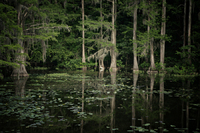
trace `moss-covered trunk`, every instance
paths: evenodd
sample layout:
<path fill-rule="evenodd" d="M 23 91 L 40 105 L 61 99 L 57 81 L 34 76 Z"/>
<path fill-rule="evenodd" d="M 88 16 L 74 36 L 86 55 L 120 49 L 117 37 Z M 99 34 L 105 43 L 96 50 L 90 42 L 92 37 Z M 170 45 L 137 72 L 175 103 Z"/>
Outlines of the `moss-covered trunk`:
<path fill-rule="evenodd" d="M 16 55 L 15 53 L 15 61 L 18 65 L 19 63 L 19 67 L 15 68 L 17 67 L 13 68 L 13 72 L 12 72 L 11 76 L 29 76 L 26 70 L 25 64 L 26 60 L 24 49 L 24 43 L 22 39 L 23 31 L 23 22 L 21 20 L 23 19 L 21 19 L 22 17 L 21 4 L 17 4 L 17 5 L 16 9 L 17 7 L 18 17 L 18 24 L 20 28 L 21 26 L 22 30 L 18 35 L 18 43 L 22 48 L 15 51 Z"/>

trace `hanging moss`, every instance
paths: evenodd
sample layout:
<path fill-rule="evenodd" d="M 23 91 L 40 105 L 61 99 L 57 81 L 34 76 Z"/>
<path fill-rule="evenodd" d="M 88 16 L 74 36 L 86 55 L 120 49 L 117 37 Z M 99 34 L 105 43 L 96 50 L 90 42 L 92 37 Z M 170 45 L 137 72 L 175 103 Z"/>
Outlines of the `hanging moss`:
<path fill-rule="evenodd" d="M 103 58 L 108 55 L 109 51 L 110 53 L 110 48 L 106 47 L 104 48 L 103 48 L 99 50 L 93 54 L 88 57 L 87 59 L 90 63 L 90 59 L 94 59 L 95 58 L 97 60 L 101 58 Z"/>

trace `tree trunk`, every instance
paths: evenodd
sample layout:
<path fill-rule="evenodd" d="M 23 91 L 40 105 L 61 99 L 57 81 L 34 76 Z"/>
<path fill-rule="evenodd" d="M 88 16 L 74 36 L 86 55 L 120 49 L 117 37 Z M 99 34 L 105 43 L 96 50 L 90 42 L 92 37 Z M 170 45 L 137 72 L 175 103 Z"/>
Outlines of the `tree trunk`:
<path fill-rule="evenodd" d="M 111 46 L 111 60 L 110 71 L 115 72 L 117 71 L 116 64 L 116 31 L 114 23 L 115 25 L 115 17 L 116 19 L 115 12 L 116 14 L 115 0 L 113 0 L 112 3 L 112 32 L 111 39 L 113 46 Z"/>
<path fill-rule="evenodd" d="M 45 41 L 43 40 L 41 40 L 42 53 L 43 63 L 46 62 L 46 48 Z"/>
<path fill-rule="evenodd" d="M 153 43 L 154 39 L 152 37 L 151 40 L 149 39 L 151 38 L 147 39 L 150 40 L 150 64 L 151 62 L 150 70 L 149 71 L 156 69 L 155 68 L 154 56 Z M 147 31 L 148 29 L 148 34 L 151 34 L 149 33 L 150 31 L 150 26 L 148 23 Z M 150 23 L 150 16 L 148 16 L 148 20 Z"/>
<path fill-rule="evenodd" d="M 188 26 L 188 46 L 192 45 L 191 44 L 191 19 L 192 5 L 192 0 L 190 0 L 189 3 L 189 13 Z M 190 56 L 191 52 L 191 48 L 189 46 L 188 53 L 188 61 L 190 65 L 191 63 L 191 54 Z"/>
<path fill-rule="evenodd" d="M 82 27 L 83 31 L 82 32 L 82 40 L 83 38 L 82 47 L 82 63 L 85 63 L 85 38 L 84 25 L 84 0 L 82 0 L 82 23 L 83 21 Z M 87 70 L 87 67 L 85 66 L 84 65 L 83 70 Z"/>
<path fill-rule="evenodd" d="M 153 45 L 154 39 L 152 36 L 151 40 L 149 37 L 150 43 L 150 61 L 151 65 L 149 70 L 148 73 L 151 72 L 149 73 L 153 73 L 155 71 L 156 67 L 155 66 L 154 56 L 154 52 Z M 150 26 L 148 23 L 148 37 L 150 33 Z M 148 14 L 148 22 L 150 22 L 150 14 Z M 150 0 L 149 3 L 150 5 Z M 150 10 L 152 10 L 151 8 Z"/>
<path fill-rule="evenodd" d="M 163 21 L 161 25 L 161 36 L 165 37 L 163 36 L 165 36 L 166 28 L 166 0 L 163 0 L 162 7 L 162 21 Z M 160 62 L 162 69 L 163 71 L 164 69 L 164 65 L 165 51 L 165 40 L 163 39 L 161 39 L 160 46 Z"/>
<path fill-rule="evenodd" d="M 156 67 L 155 67 L 154 54 L 153 46 L 154 38 L 151 38 L 150 43 L 150 58 L 151 66 L 151 70 L 153 70 L 154 71 Z"/>
<path fill-rule="evenodd" d="M 184 22 L 183 33 L 183 47 L 185 47 L 186 41 L 186 4 L 187 0 L 185 0 L 184 3 L 184 18 L 183 22 L 184 20 L 183 24 Z M 185 57 L 185 49 L 183 49 L 183 55 L 184 53 L 183 57 Z"/>
<path fill-rule="evenodd" d="M 100 37 L 102 42 L 103 37 L 102 34 L 102 23 L 103 19 L 102 10 L 102 0 L 100 0 L 100 12 L 101 24 Z M 102 48 L 102 43 L 101 46 Z"/>
<path fill-rule="evenodd" d="M 147 54 L 149 53 L 148 43 L 146 42 L 145 41 L 144 47 L 144 51 L 143 51 L 145 58 L 146 63 L 148 63 L 148 58 Z M 146 13 L 147 12 L 145 8 L 144 7 L 142 12 L 143 14 L 143 25 L 146 25 L 146 20 L 147 22 L 146 17 L 145 15 Z M 144 6 L 148 6 L 146 4 L 146 0 L 143 0 L 143 1 Z M 147 28 L 148 28 L 148 27 L 147 26 Z"/>
<path fill-rule="evenodd" d="M 19 79 L 19 76 L 29 76 L 26 70 L 25 66 L 26 58 L 24 54 L 23 56 L 24 52 L 24 47 L 23 40 L 21 39 L 19 39 L 19 37 L 21 37 L 23 33 L 23 29 L 22 29 L 21 33 L 18 36 L 18 44 L 21 44 L 19 45 L 23 48 L 21 49 L 16 50 L 15 61 L 16 59 L 17 64 L 19 64 L 19 67 L 15 68 L 13 68 L 13 72 L 12 72 L 11 76 L 18 76 Z M 21 21 L 21 5 L 19 4 L 17 4 L 18 20 L 18 22 L 17 22 L 19 26 L 19 27 L 23 28 L 23 24 Z"/>
<path fill-rule="evenodd" d="M 100 36 L 101 42 L 103 40 L 102 29 L 103 28 L 102 25 L 102 21 L 103 17 L 102 12 L 102 0 L 100 2 L 100 13 L 101 23 Z M 104 71 L 105 70 L 104 63 L 104 58 L 99 58 L 99 69 L 100 71 Z M 102 44 L 99 44 L 101 45 L 101 49 L 102 47 L 103 49 Z"/>
<path fill-rule="evenodd" d="M 138 72 L 139 71 L 138 67 L 137 56 L 137 48 L 136 37 L 137 23 L 137 7 L 138 1 L 136 0 L 135 2 L 136 4 L 133 15 L 133 41 L 135 41 L 133 44 L 133 53 L 134 57 L 133 64 L 134 62 L 133 67 L 133 72 Z"/>
<path fill-rule="evenodd" d="M 21 62 L 16 64 L 19 64 L 19 67 L 15 68 L 13 68 L 13 72 L 12 72 L 11 76 L 19 76 L 17 77 L 24 76 L 29 76 L 26 70 L 25 64 L 26 60 L 26 59 L 25 55 L 17 55 L 20 54 L 24 54 L 24 48 L 16 50 L 16 54 L 15 58 L 16 62 Z M 23 48 L 23 41 L 20 39 L 18 39 L 18 44 L 20 44 Z"/>

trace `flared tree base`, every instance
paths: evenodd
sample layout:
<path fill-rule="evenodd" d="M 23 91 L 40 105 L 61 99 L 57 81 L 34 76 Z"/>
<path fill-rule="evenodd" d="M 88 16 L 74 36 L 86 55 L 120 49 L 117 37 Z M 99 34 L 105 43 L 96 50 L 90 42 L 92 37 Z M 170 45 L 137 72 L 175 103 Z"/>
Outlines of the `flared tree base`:
<path fill-rule="evenodd" d="M 157 74 L 159 72 L 155 70 L 148 70 L 147 73 L 150 74 Z"/>
<path fill-rule="evenodd" d="M 30 75 L 28 74 L 24 65 L 22 65 L 18 68 L 14 68 L 12 73 L 11 76 L 16 77 L 26 77 Z"/>
<path fill-rule="evenodd" d="M 133 73 L 138 74 L 139 73 L 139 69 L 133 69 Z"/>
<path fill-rule="evenodd" d="M 22 77 L 28 77 L 30 75 L 27 73 L 12 73 L 11 76 L 14 77 L 19 77 L 17 76 Z"/>

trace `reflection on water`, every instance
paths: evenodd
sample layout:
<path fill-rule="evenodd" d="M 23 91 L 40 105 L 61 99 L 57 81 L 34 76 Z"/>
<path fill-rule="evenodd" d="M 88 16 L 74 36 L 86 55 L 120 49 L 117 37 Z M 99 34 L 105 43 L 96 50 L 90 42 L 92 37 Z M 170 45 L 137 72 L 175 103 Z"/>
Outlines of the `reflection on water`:
<path fill-rule="evenodd" d="M 163 74 L 160 78 L 160 88 L 159 101 L 160 111 L 161 109 L 160 114 L 160 122 L 161 124 L 160 127 L 161 125 L 160 132 L 163 133 L 164 127 L 163 122 L 164 124 L 164 92 L 163 94 L 164 90 L 164 77 Z"/>
<path fill-rule="evenodd" d="M 25 89 L 26 81 L 27 81 L 29 77 L 25 77 L 21 78 L 13 79 L 15 84 L 15 95 L 18 96 L 24 97 L 25 93 Z"/>
<path fill-rule="evenodd" d="M 134 104 L 135 104 L 135 100 L 136 92 L 135 94 L 137 84 L 138 76 L 138 74 L 134 73 L 133 74 L 133 88 L 132 101 L 132 127 L 133 127 L 137 126 L 135 124 L 136 117 L 135 116 L 136 112 Z M 135 132 L 134 130 L 133 132 Z"/>
<path fill-rule="evenodd" d="M 80 111 L 84 112 L 84 97 L 85 83 L 85 73 L 83 73 L 82 86 L 82 110 Z M 84 123 L 83 122 L 83 118 L 81 121 L 81 133 L 83 133 L 83 127 Z"/>
<path fill-rule="evenodd" d="M 0 132 L 53 132 L 81 133 L 96 132 L 100 133 L 129 132 L 161 132 L 193 132 L 197 133 L 200 132 L 199 127 L 200 111 L 199 86 L 200 86 L 198 81 L 199 77 L 187 78 L 152 75 L 146 75 L 134 74 L 131 76 L 125 76 L 121 73 L 112 72 L 109 74 L 104 74 L 102 71 L 98 73 L 78 73 L 74 74 L 60 73 L 32 76 L 16 80 L 6 81 L 0 85 L 0 116 L 2 121 L 0 123 Z"/>
<path fill-rule="evenodd" d="M 115 129 L 115 117 L 114 113 L 115 107 L 115 95 L 116 81 L 116 72 L 110 72 L 111 78 L 111 83 L 112 87 L 111 90 L 111 94 L 112 94 L 110 99 L 111 113 L 110 111 L 111 115 L 111 120 L 110 129 L 111 133 L 115 132 L 114 131 L 113 129 Z"/>

